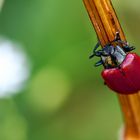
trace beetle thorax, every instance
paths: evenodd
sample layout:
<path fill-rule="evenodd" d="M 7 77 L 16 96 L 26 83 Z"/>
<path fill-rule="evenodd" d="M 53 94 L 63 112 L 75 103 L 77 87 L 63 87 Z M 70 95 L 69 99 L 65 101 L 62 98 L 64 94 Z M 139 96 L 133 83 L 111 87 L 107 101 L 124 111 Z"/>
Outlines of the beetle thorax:
<path fill-rule="evenodd" d="M 123 49 L 119 46 L 118 45 L 116 46 L 115 47 L 110 45 L 111 46 L 107 45 L 109 46 L 105 46 L 103 49 L 103 53 L 102 54 L 104 55 L 101 55 L 101 58 L 103 62 L 104 67 L 108 69 L 108 68 L 112 68 L 117 67 L 123 62 L 126 56 L 126 54 Z"/>

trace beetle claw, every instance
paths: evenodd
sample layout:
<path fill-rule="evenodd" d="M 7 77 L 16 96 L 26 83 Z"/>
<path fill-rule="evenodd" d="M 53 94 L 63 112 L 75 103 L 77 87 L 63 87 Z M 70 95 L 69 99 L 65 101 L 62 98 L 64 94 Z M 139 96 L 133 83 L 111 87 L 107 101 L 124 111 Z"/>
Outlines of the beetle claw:
<path fill-rule="evenodd" d="M 93 55 L 89 56 L 89 59 L 93 58 L 95 55 L 96 54 L 91 54 Z"/>
<path fill-rule="evenodd" d="M 95 62 L 95 67 L 99 66 L 103 64 L 102 60 L 98 61 L 96 64 Z"/>
<path fill-rule="evenodd" d="M 129 52 L 135 49 L 135 47 L 134 46 L 128 47 L 130 46 L 124 46 L 123 49 L 127 52 Z"/>
<path fill-rule="evenodd" d="M 131 46 L 130 49 L 133 50 L 136 48 L 133 46 Z"/>

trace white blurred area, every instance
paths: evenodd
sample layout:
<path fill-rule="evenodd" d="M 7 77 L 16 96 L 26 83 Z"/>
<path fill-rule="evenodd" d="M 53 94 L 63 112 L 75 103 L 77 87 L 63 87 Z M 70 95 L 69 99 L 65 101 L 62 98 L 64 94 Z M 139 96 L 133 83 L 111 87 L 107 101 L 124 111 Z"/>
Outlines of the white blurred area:
<path fill-rule="evenodd" d="M 9 96 L 17 93 L 24 87 L 25 83 L 25 82 L 28 78 L 30 74 L 30 67 L 28 59 L 24 51 L 23 50 L 21 45 L 13 42 L 9 40 L 2 38 L 0 38 L 0 98 L 5 97 L 9 97 Z"/>
<path fill-rule="evenodd" d="M 1 12 L 4 2 L 4 0 L 0 0 L 0 10 Z"/>
<path fill-rule="evenodd" d="M 118 132 L 119 136 L 118 134 L 118 140 L 124 140 L 124 129 L 125 131 L 124 125 L 122 125 L 119 130 L 119 134 Z"/>

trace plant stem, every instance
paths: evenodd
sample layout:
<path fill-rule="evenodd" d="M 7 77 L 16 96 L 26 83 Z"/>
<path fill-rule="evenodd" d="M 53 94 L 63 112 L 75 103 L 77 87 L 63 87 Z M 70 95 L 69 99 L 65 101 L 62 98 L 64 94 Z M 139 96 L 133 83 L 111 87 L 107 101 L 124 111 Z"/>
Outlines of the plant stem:
<path fill-rule="evenodd" d="M 84 3 L 87 10 L 92 23 L 94 27 L 97 34 L 99 40 L 100 40 L 102 47 L 114 39 L 116 32 L 119 32 L 122 40 L 126 40 L 125 37 L 125 36 L 121 27 L 119 21 L 117 17 L 114 9 L 110 0 L 84 0 Z M 140 93 L 136 93 L 131 95 L 126 95 L 118 94 L 118 96 L 122 110 L 124 118 L 125 123 L 125 127 L 124 140 L 139 140 L 140 138 Z"/>

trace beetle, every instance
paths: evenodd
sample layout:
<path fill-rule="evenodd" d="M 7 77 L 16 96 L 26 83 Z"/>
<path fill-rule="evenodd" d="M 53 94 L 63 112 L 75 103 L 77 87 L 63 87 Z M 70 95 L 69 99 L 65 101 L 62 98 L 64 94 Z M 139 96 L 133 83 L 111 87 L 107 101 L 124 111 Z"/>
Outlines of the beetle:
<path fill-rule="evenodd" d="M 95 56 L 100 57 L 100 61 L 98 61 L 95 65 L 96 67 L 102 65 L 104 66 L 104 69 L 101 74 L 105 82 L 105 83 L 109 88 L 118 93 L 125 94 L 131 94 L 140 91 L 140 56 L 139 56 L 135 53 L 130 52 L 135 49 L 134 47 L 129 45 L 128 42 L 122 41 L 120 38 L 119 32 L 116 32 L 116 35 L 114 40 L 104 46 L 102 49 L 98 50 L 97 49 L 99 48 L 100 44 L 100 42 L 98 42 L 93 50 L 93 54 L 88 58 L 92 58 Z"/>

